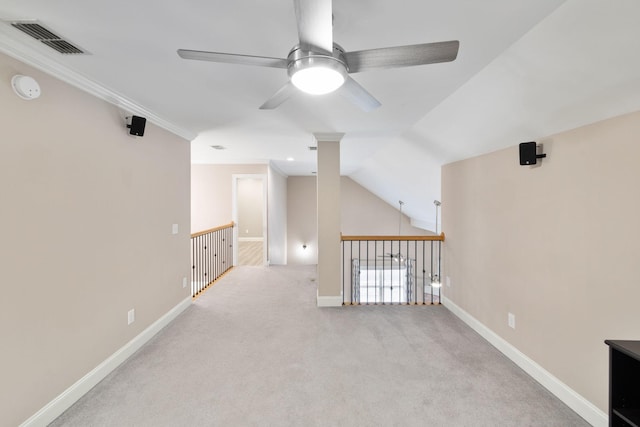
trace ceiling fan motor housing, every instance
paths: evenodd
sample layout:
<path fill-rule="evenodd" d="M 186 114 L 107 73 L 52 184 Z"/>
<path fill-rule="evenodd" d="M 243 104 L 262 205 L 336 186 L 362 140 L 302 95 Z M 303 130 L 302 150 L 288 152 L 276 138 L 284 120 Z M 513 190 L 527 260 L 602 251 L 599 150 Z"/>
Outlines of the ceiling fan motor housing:
<path fill-rule="evenodd" d="M 289 76 L 293 84 L 303 91 L 314 94 L 322 94 L 330 92 L 341 86 L 347 78 L 348 70 L 343 49 L 334 42 L 334 48 L 332 54 L 303 49 L 300 45 L 296 45 L 289 53 L 287 59 L 288 63 L 287 67 Z M 323 78 L 328 84 L 327 88 L 309 89 L 302 87 L 306 84 L 305 77 L 316 82 Z M 319 73 L 324 73 L 323 77 L 318 76 Z"/>

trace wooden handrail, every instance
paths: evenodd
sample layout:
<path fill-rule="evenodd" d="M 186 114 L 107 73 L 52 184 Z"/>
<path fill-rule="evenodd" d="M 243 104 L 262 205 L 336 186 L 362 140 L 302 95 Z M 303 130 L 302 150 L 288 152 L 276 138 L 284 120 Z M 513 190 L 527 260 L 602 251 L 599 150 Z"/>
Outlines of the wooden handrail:
<path fill-rule="evenodd" d="M 341 240 L 344 241 L 415 241 L 445 241 L 445 235 L 446 234 L 442 233 L 439 235 L 413 236 L 347 236 L 341 235 Z"/>
<path fill-rule="evenodd" d="M 231 222 L 228 224 L 220 226 L 210 229 L 194 233 L 191 234 L 191 238 L 197 237 L 203 235 L 217 231 L 228 228 L 231 228 L 235 226 L 234 222 Z"/>

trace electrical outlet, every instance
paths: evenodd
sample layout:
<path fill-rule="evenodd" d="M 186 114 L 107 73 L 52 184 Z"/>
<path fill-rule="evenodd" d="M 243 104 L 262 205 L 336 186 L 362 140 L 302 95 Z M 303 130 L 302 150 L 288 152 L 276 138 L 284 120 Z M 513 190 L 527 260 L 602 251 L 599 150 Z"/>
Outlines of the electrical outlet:
<path fill-rule="evenodd" d="M 182 287 L 185 288 L 187 287 L 187 277 L 183 277 L 182 283 Z"/>
<path fill-rule="evenodd" d="M 135 320 L 135 309 L 132 309 L 128 311 L 128 325 L 132 324 Z"/>
<path fill-rule="evenodd" d="M 172 224 L 172 234 L 178 234 L 178 224 Z"/>
<path fill-rule="evenodd" d="M 515 329 L 516 325 L 515 315 L 512 313 L 508 313 L 508 326 L 512 328 L 513 329 Z"/>

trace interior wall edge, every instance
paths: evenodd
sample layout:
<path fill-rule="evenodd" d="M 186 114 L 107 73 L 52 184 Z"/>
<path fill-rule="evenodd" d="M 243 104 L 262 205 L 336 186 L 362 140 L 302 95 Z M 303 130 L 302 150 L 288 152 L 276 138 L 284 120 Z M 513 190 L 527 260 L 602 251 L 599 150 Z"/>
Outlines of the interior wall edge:
<path fill-rule="evenodd" d="M 53 421 L 74 404 L 96 385 L 134 354 L 161 330 L 168 325 L 192 304 L 192 297 L 187 297 L 126 344 L 46 405 L 19 426 L 22 427 L 35 427 L 46 426 Z"/>
<path fill-rule="evenodd" d="M 486 326 L 443 295 L 442 303 L 447 309 L 475 331 L 508 358 L 585 420 L 595 427 L 607 427 L 610 417 L 578 393 L 568 386 Z"/>

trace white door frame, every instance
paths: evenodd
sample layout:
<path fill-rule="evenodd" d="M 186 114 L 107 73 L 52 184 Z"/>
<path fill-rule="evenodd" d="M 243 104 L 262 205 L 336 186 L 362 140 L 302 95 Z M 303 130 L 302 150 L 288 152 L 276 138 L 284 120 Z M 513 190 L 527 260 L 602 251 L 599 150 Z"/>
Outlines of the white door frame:
<path fill-rule="evenodd" d="M 262 223 L 263 251 L 263 265 L 267 265 L 267 250 L 268 246 L 267 225 L 267 218 L 268 214 L 267 209 L 267 174 L 232 174 L 232 220 L 235 225 L 233 229 L 233 265 L 237 267 L 238 261 L 238 209 L 237 192 L 239 179 L 259 179 L 262 181 L 263 193 L 263 212 Z"/>

